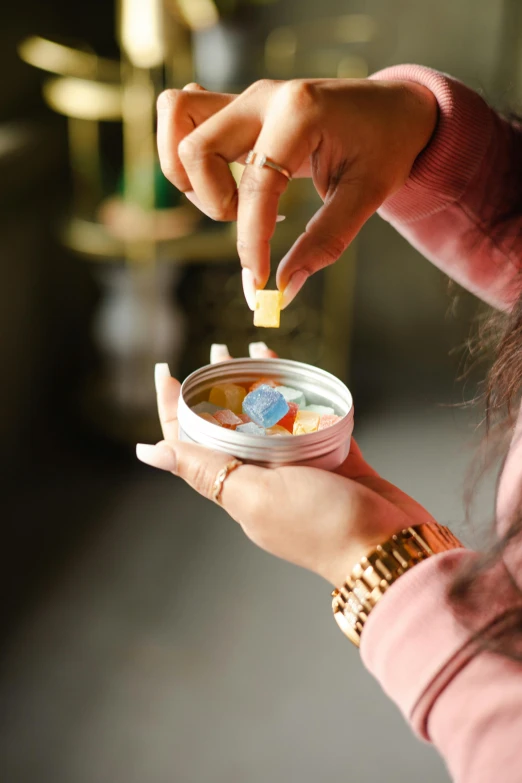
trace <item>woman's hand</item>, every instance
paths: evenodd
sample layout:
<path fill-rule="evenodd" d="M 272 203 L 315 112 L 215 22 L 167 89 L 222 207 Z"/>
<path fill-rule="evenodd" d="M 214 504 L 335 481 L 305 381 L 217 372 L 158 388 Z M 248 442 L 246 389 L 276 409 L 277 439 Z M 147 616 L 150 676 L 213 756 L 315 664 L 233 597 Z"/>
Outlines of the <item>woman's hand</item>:
<path fill-rule="evenodd" d="M 249 149 L 265 154 L 297 177 L 311 177 L 324 203 L 280 264 L 277 273 L 277 286 L 284 291 L 283 305 L 287 306 L 310 275 L 337 260 L 368 218 L 405 182 L 416 158 L 429 141 L 437 122 L 437 104 L 432 92 L 417 83 L 342 79 L 312 79 L 283 82 L 261 81 L 254 84 L 239 96 L 211 93 L 196 85 L 164 92 L 158 100 L 158 148 L 164 175 L 206 214 L 217 220 L 237 220 L 237 236 L 246 300 L 253 310 L 256 289 L 265 287 L 270 274 L 270 242 L 276 225 L 279 198 L 288 185 L 286 177 L 273 169 L 247 165 L 238 189 L 227 164 L 233 161 L 244 162 Z"/>
<path fill-rule="evenodd" d="M 233 519 L 237 521 L 251 540 L 266 551 L 317 573 L 334 585 L 341 584 L 357 561 L 373 547 L 390 537 L 393 533 L 411 525 L 433 522 L 432 518 L 419 504 L 379 476 L 364 460 L 356 443 L 352 440 L 351 452 L 343 465 L 334 473 L 307 467 L 285 467 L 269 469 L 245 464 L 230 473 L 224 483 L 220 502 Z M 180 383 L 169 376 L 167 365 L 158 365 L 157 380 L 158 405 L 164 440 L 154 446 L 139 444 L 136 454 L 143 462 L 178 475 L 205 497 L 210 498 L 217 473 L 231 460 L 231 456 L 178 440 L 177 407 Z M 275 355 L 262 344 L 255 344 L 255 358 Z M 215 360 L 230 359 L 225 346 L 213 350 Z"/>

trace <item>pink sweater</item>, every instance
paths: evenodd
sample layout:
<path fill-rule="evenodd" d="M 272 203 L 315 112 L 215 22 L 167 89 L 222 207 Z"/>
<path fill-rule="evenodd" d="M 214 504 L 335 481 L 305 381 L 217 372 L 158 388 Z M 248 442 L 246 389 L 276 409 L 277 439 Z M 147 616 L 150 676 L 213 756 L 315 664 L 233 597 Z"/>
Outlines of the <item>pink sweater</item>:
<path fill-rule="evenodd" d="M 470 637 L 479 629 L 493 637 L 501 622 L 520 602 L 520 596 L 511 588 L 502 567 L 483 580 L 482 591 L 492 597 L 486 608 L 460 619 L 447 601 L 446 590 L 460 564 L 477 556 L 469 550 L 456 550 L 430 559 L 399 579 L 373 611 L 363 632 L 361 650 L 364 663 L 410 722 L 415 732 L 439 748 L 455 783 L 522 783 L 522 665 L 496 654 L 482 651 Z M 522 289 L 522 215 L 498 225 L 498 217 L 517 189 L 522 195 L 522 184 L 511 171 L 513 158 L 522 156 L 522 129 L 500 118 L 478 95 L 453 79 L 420 66 L 406 65 L 385 69 L 371 78 L 416 81 L 431 89 L 439 103 L 439 123 L 430 144 L 418 158 L 406 184 L 378 211 L 413 245 L 457 282 L 496 307 L 508 309 Z M 515 430 L 499 486 L 497 508 L 500 528 L 504 527 L 516 511 L 522 509 L 522 414 Z M 522 545 L 506 556 L 507 565 L 522 588 Z"/>

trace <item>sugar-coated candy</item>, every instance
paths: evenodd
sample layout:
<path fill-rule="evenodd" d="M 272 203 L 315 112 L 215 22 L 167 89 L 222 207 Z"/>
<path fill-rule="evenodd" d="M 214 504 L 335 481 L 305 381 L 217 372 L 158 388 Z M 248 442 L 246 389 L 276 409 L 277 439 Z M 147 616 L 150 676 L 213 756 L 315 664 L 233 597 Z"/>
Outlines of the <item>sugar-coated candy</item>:
<path fill-rule="evenodd" d="M 302 391 L 289 387 L 282 385 L 275 388 L 281 393 L 287 402 L 292 402 L 296 403 L 300 407 L 306 406 L 306 402 L 304 394 Z"/>
<path fill-rule="evenodd" d="M 342 417 L 335 415 L 324 415 L 321 416 L 318 429 L 323 430 L 331 426 L 340 421 Z"/>
<path fill-rule="evenodd" d="M 197 414 L 198 416 L 206 421 L 215 425 L 221 426 L 221 425 L 215 417 L 209 413 L 204 412 L 202 413 Z"/>
<path fill-rule="evenodd" d="M 292 434 L 284 427 L 277 424 L 265 430 L 265 434 L 268 436 L 288 436 Z"/>
<path fill-rule="evenodd" d="M 243 401 L 243 412 L 249 416 L 251 420 L 261 427 L 268 428 L 276 424 L 288 413 L 289 407 L 283 395 L 277 390 L 272 388 L 267 385 L 262 385 L 247 395 Z"/>
<path fill-rule="evenodd" d="M 236 432 L 240 432 L 245 434 L 264 435 L 266 430 L 262 427 L 260 427 L 252 421 L 248 421 L 248 422 L 240 425 L 236 428 Z"/>
<path fill-rule="evenodd" d="M 250 417 L 243 413 L 237 414 L 244 424 L 248 423 L 251 421 Z"/>
<path fill-rule="evenodd" d="M 279 421 L 278 425 L 286 429 L 289 433 L 293 433 L 293 428 L 295 419 L 299 408 L 297 404 L 292 401 L 288 402 L 289 409 L 287 414 Z"/>
<path fill-rule="evenodd" d="M 261 290 L 256 292 L 256 298 L 254 314 L 254 325 L 260 327 L 265 327 L 278 328 L 280 325 L 280 314 L 282 299 L 282 292 L 275 290 Z"/>
<path fill-rule="evenodd" d="M 311 411 L 317 413 L 321 416 L 334 415 L 335 413 L 333 407 L 316 404 L 311 404 L 303 407 L 303 410 Z"/>
<path fill-rule="evenodd" d="M 309 411 L 299 410 L 294 423 L 293 434 L 296 435 L 306 434 L 317 431 L 319 426 L 320 418 L 319 414 Z"/>
<path fill-rule="evenodd" d="M 203 413 L 213 415 L 217 411 L 222 409 L 222 407 L 206 401 L 204 401 L 197 404 L 191 408 L 193 412 L 199 415 Z"/>
<path fill-rule="evenodd" d="M 251 384 L 248 391 L 253 391 L 262 385 L 267 385 L 273 388 L 280 386 L 281 384 L 275 380 L 270 378 L 260 378 L 260 379 Z"/>
<path fill-rule="evenodd" d="M 236 414 L 242 413 L 242 404 L 246 394 L 246 390 L 240 385 L 229 383 L 215 385 L 211 390 L 209 398 L 209 402 L 223 409 L 229 410 Z"/>
<path fill-rule="evenodd" d="M 214 415 L 214 417 L 219 424 L 223 427 L 229 429 L 235 429 L 239 426 L 243 424 L 242 420 L 231 410 L 223 410 L 217 411 Z"/>

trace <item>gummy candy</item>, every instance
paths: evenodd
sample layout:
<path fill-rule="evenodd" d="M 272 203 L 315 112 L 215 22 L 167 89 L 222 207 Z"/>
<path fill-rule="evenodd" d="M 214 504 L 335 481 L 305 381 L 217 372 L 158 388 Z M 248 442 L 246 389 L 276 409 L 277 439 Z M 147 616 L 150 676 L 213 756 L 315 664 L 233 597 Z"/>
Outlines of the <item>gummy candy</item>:
<path fill-rule="evenodd" d="M 282 292 L 275 290 L 261 290 L 256 292 L 256 298 L 254 316 L 254 325 L 260 327 L 267 327 L 278 328 L 280 325 L 280 313 L 282 298 Z"/>
<path fill-rule="evenodd" d="M 272 388 L 267 385 L 263 385 L 246 396 L 243 402 L 243 412 L 250 416 L 252 420 L 261 427 L 268 428 L 279 422 L 288 412 L 289 407 L 282 394 L 277 390 Z"/>
<path fill-rule="evenodd" d="M 333 406 L 314 404 L 307 405 L 304 393 L 301 390 L 285 386 L 273 378 L 262 377 L 255 381 L 239 381 L 235 383 L 217 383 L 210 391 L 210 400 L 198 403 L 192 407 L 193 411 L 206 421 L 229 430 L 236 430 L 241 433 L 260 436 L 300 435 L 326 429 L 340 421 L 342 417 L 335 414 Z"/>
<path fill-rule="evenodd" d="M 320 420 L 318 429 L 323 430 L 333 425 L 339 421 L 342 417 L 335 415 L 323 415 Z"/>
<path fill-rule="evenodd" d="M 243 424 L 242 420 L 237 416 L 230 410 L 223 410 L 217 411 L 214 415 L 214 417 L 221 426 L 228 429 L 235 429 L 239 426 Z"/>
<path fill-rule="evenodd" d="M 289 412 L 278 422 L 279 426 L 285 428 L 288 432 L 293 433 L 293 427 L 296 416 L 299 409 L 298 405 L 293 402 L 288 402 Z"/>
<path fill-rule="evenodd" d="M 264 428 L 260 427 L 250 420 L 249 422 L 239 425 L 236 429 L 237 432 L 241 432 L 247 434 L 264 435 L 265 433 Z"/>
<path fill-rule="evenodd" d="M 317 404 L 311 404 L 303 407 L 303 410 L 311 411 L 317 413 L 321 416 L 330 416 L 336 414 L 333 408 L 329 406 L 325 406 Z"/>
<path fill-rule="evenodd" d="M 222 407 L 206 401 L 204 401 L 199 403 L 192 407 L 193 412 L 199 415 L 203 413 L 213 415 L 217 410 L 221 410 Z"/>
<path fill-rule="evenodd" d="M 281 385 L 273 379 L 267 378 L 262 378 L 251 384 L 248 391 L 253 391 L 262 385 L 266 385 L 275 388 Z"/>
<path fill-rule="evenodd" d="M 228 383 L 215 385 L 210 391 L 209 402 L 223 409 L 227 409 L 238 415 L 242 411 L 242 404 L 247 392 L 243 387 L 236 384 Z"/>
<path fill-rule="evenodd" d="M 296 403 L 300 407 L 305 406 L 306 402 L 305 397 L 303 392 L 290 387 L 284 386 L 276 386 L 277 390 L 281 393 L 287 402 L 292 402 Z"/>
<path fill-rule="evenodd" d="M 299 410 L 294 423 L 293 434 L 298 435 L 305 434 L 317 431 L 319 426 L 320 418 L 319 414 L 309 411 Z"/>
<path fill-rule="evenodd" d="M 216 418 L 209 413 L 205 412 L 197 414 L 198 416 L 206 421 L 216 425 L 221 426 L 221 425 Z"/>
<path fill-rule="evenodd" d="M 265 434 L 268 436 L 287 436 L 292 434 L 284 427 L 277 424 L 265 430 Z"/>

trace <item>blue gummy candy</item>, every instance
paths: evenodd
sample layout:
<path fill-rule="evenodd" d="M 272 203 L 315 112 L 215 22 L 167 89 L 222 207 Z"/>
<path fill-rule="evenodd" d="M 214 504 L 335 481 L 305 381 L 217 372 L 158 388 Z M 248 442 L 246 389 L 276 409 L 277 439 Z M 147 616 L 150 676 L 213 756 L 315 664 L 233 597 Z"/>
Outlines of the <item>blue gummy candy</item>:
<path fill-rule="evenodd" d="M 258 425 L 251 421 L 236 427 L 236 432 L 241 432 L 247 434 L 264 435 L 265 431 L 263 427 L 258 426 Z"/>
<path fill-rule="evenodd" d="M 243 412 L 248 415 L 251 420 L 259 426 L 265 428 L 272 427 L 284 417 L 288 411 L 289 407 L 283 395 L 275 389 L 267 385 L 263 384 L 245 396 L 243 403 Z"/>

